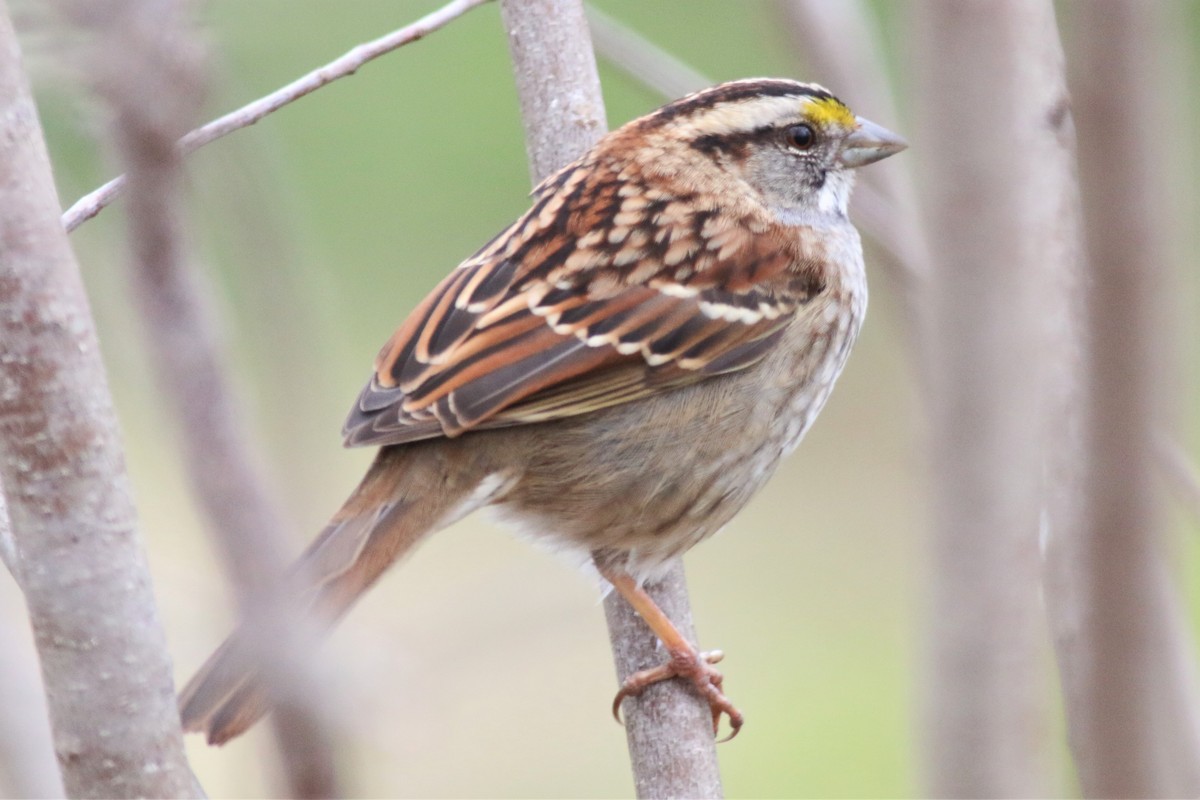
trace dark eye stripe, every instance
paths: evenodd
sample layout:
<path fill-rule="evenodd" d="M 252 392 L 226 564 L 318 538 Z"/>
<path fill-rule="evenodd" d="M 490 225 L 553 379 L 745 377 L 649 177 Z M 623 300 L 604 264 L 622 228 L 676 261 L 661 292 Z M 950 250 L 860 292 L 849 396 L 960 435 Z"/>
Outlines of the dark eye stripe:
<path fill-rule="evenodd" d="M 720 153 L 732 155 L 736 157 L 745 154 L 747 148 L 751 143 L 769 141 L 778 136 L 778 129 L 771 126 L 764 126 L 751 131 L 723 135 L 711 134 L 702 135 L 691 142 L 693 148 L 710 156 Z"/>

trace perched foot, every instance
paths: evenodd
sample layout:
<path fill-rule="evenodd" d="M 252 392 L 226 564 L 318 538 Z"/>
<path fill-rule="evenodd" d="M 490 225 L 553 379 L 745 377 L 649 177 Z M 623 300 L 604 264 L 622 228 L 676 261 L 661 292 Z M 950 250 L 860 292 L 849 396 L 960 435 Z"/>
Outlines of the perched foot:
<path fill-rule="evenodd" d="M 725 655 L 719 650 L 699 652 L 684 640 L 681 646 L 669 648 L 670 659 L 660 666 L 640 671 L 626 678 L 614 700 L 612 709 L 614 717 L 621 723 L 620 706 L 625 698 L 638 696 L 645 688 L 660 681 L 676 678 L 688 680 L 700 695 L 708 701 L 712 714 L 714 735 L 718 732 L 721 716 L 725 714 L 729 718 L 730 732 L 721 742 L 729 741 L 737 735 L 744 721 L 743 715 L 722 692 L 723 674 L 712 665 L 722 660 Z"/>

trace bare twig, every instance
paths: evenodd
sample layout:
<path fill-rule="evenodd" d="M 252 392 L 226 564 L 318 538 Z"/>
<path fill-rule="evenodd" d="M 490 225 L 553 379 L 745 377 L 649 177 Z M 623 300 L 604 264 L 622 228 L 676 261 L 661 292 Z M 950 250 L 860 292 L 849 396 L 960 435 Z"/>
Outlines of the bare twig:
<path fill-rule="evenodd" d="M 45 681 L 55 747 L 66 790 L 70 796 L 143 797 L 189 797 L 201 795 L 184 754 L 172 682 L 171 666 L 140 539 L 114 410 L 78 267 L 59 218 L 60 208 L 41 131 L 6 5 L 0 2 L 0 240 L 5 244 L 0 273 L 0 477 L 5 489 L 14 537 L 22 559 L 22 582 Z"/>
<path fill-rule="evenodd" d="M 1156 491 L 1154 434 L 1164 422 L 1168 297 L 1174 278 L 1166 245 L 1165 164 L 1156 159 L 1158 142 L 1111 120 L 1165 118 L 1167 77 L 1160 58 L 1178 24 L 1166 25 L 1168 6 L 1120 0 L 1103 3 L 1078 3 L 1072 9 L 1078 37 L 1073 81 L 1092 295 L 1089 308 L 1091 417 L 1086 432 L 1086 528 L 1074 554 L 1078 572 L 1068 587 L 1076 592 L 1077 624 L 1060 651 L 1070 741 L 1086 796 L 1200 796 L 1200 703 L 1194 655 L 1180 600 L 1164 560 L 1161 496 Z"/>
<path fill-rule="evenodd" d="M 183 136 L 177 144 L 184 155 L 232 132 L 252 125 L 286 105 L 336 80 L 353 74 L 365 64 L 402 46 L 418 40 L 439 29 L 468 11 L 483 4 L 489 0 L 454 0 L 438 10 L 405 27 L 372 41 L 357 46 L 333 61 L 303 76 L 270 94 L 223 116 Z M 68 233 L 94 216 L 124 192 L 127 176 L 121 175 L 78 200 L 63 214 L 62 223 Z"/>
<path fill-rule="evenodd" d="M 582 154 L 603 132 L 606 127 L 597 71 L 580 0 L 502 0 L 501 12 L 509 38 L 522 109 L 531 174 L 535 182 Z M 627 703 L 627 732 L 638 797 L 720 797 L 721 789 L 708 705 L 678 682 L 670 681 L 651 686 L 636 702 Z M 662 659 L 656 639 L 628 604 L 614 592 L 604 602 L 619 680 Z M 686 636 L 694 640 L 681 561 L 676 563 L 664 581 L 646 589 Z"/>
<path fill-rule="evenodd" d="M 637 699 L 636 710 L 624 716 L 637 798 L 720 798 L 723 793 L 713 737 L 711 712 L 702 704 L 698 704 L 686 687 L 676 682 L 665 682 L 649 688 Z M 656 637 L 618 594 L 614 591 L 604 601 L 619 681 L 638 671 L 662 664 L 663 652 Z M 692 642 L 696 638 L 682 562 L 678 563 L 659 583 L 646 588 L 661 609 Z"/>
<path fill-rule="evenodd" d="M 1039 796 L 1049 793 L 1047 698 L 1042 672 L 1045 627 L 1040 601 L 1039 533 L 1045 509 L 1047 382 L 1061 367 L 1049 346 L 1059 311 L 1042 287 L 1073 265 L 1069 243 L 1077 240 L 1069 110 L 1061 48 L 1050 0 L 971 4 L 940 0 L 916 6 L 916 48 L 923 56 L 919 76 L 921 164 L 929 218 L 940 222 L 930 239 L 933 272 L 929 283 L 930 455 L 935 479 L 930 657 L 926 709 L 928 793 L 933 796 Z"/>
<path fill-rule="evenodd" d="M 235 586 L 243 616 L 255 630 L 261 674 L 276 711 L 272 721 L 291 797 L 332 797 L 338 793 L 331 744 L 317 704 L 321 697 L 311 670 L 311 648 L 297 615 L 281 602 L 279 586 L 285 563 L 287 525 L 247 444 L 251 439 L 243 430 L 199 277 L 190 269 L 183 240 L 185 227 L 180 188 L 183 153 L 174 144 L 197 110 L 203 76 L 202 60 L 180 1 L 108 0 L 104 14 L 94 14 L 96 0 L 81 0 L 85 5 L 71 4 L 71 11 L 95 29 L 98 50 L 89 60 L 90 71 L 113 110 L 117 147 L 127 168 L 133 292 L 140 304 L 157 378 L 180 429 L 187 474 Z"/>

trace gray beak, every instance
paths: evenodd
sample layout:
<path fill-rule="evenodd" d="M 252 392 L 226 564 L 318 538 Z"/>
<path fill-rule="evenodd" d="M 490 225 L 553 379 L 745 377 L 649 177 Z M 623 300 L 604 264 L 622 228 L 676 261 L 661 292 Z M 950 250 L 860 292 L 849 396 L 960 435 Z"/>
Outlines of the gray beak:
<path fill-rule="evenodd" d="M 840 164 L 847 168 L 857 168 L 875 162 L 904 150 L 909 146 L 903 138 L 879 125 L 861 117 L 856 117 L 859 127 L 845 138 L 839 157 Z"/>

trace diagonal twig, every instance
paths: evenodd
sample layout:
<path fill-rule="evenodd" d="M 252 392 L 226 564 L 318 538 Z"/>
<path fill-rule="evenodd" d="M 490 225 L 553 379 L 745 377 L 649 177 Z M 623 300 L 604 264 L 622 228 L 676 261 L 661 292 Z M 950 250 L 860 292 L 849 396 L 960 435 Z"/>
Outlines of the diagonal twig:
<path fill-rule="evenodd" d="M 400 47 L 422 38 L 489 0 L 455 0 L 411 24 L 372 41 L 358 45 L 333 61 L 312 71 L 275 91 L 186 134 L 178 142 L 179 149 L 186 155 L 230 133 L 254 124 L 270 114 L 336 80 L 353 74 L 367 63 Z M 92 218 L 123 193 L 126 186 L 126 175 L 120 175 L 76 201 L 62 216 L 63 225 L 69 233 L 86 221 Z"/>
<path fill-rule="evenodd" d="M 633 79 L 644 84 L 669 101 L 712 85 L 714 81 L 627 26 L 589 4 L 585 9 L 594 47 L 599 54 Z"/>

